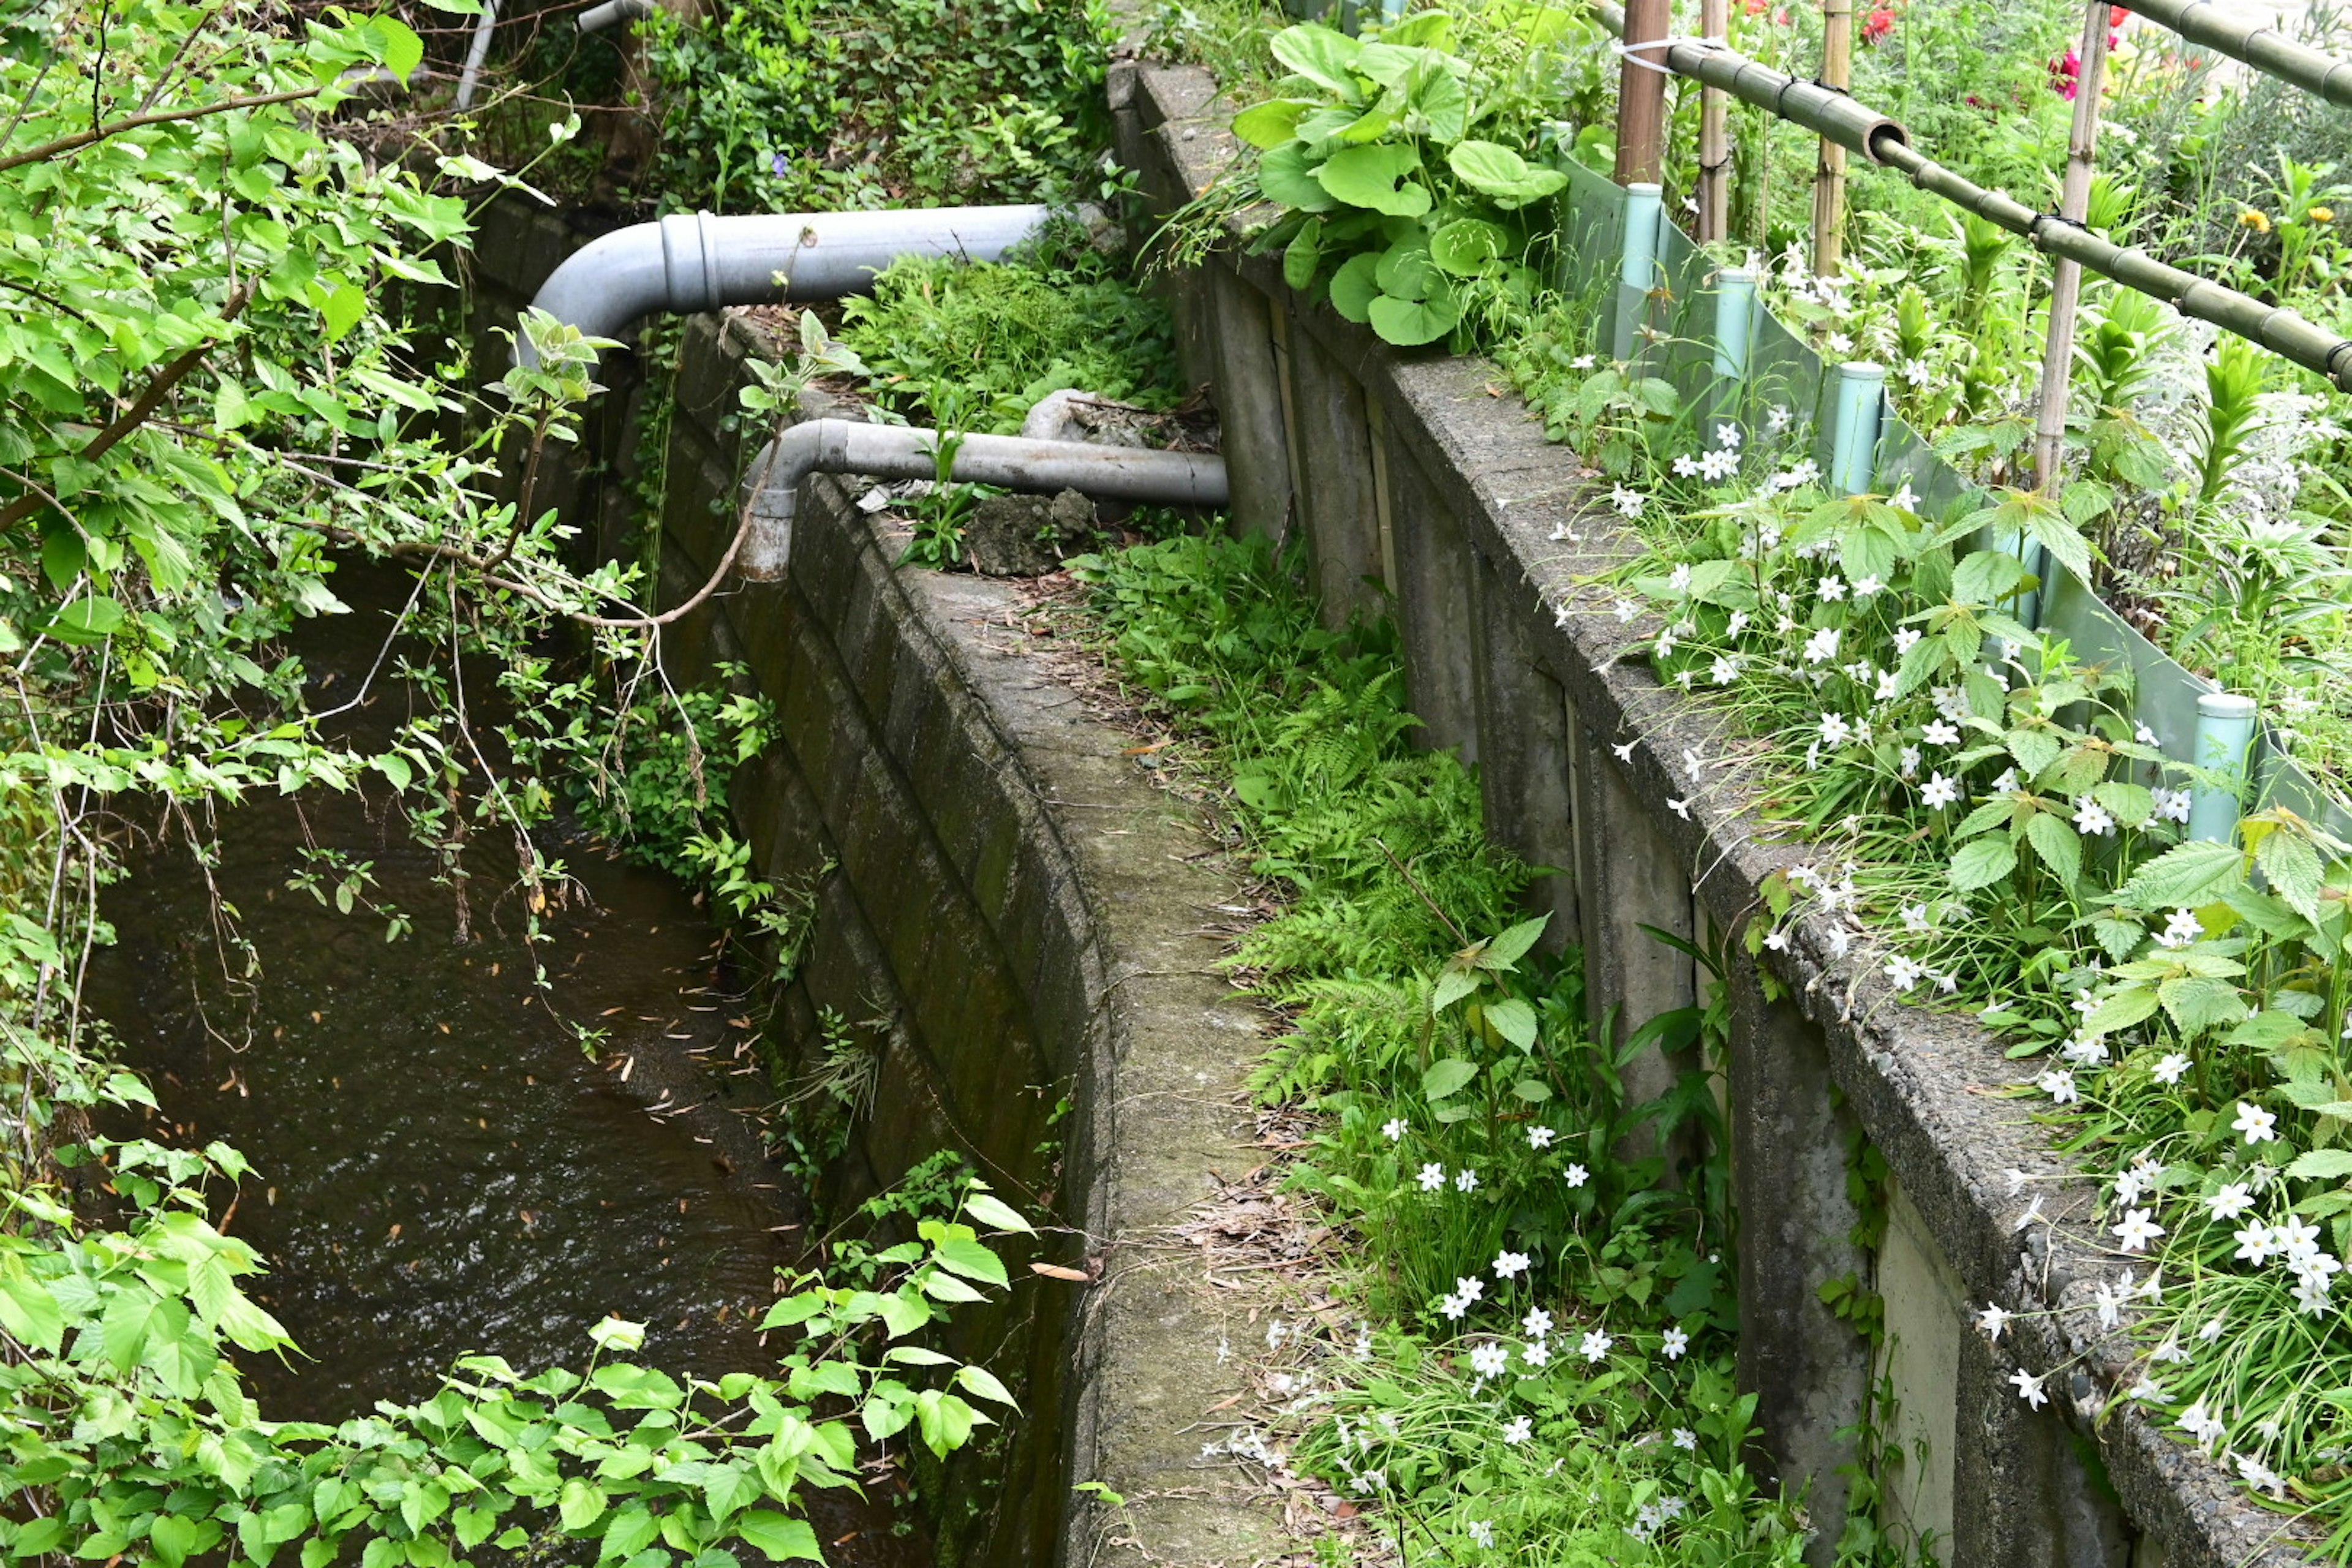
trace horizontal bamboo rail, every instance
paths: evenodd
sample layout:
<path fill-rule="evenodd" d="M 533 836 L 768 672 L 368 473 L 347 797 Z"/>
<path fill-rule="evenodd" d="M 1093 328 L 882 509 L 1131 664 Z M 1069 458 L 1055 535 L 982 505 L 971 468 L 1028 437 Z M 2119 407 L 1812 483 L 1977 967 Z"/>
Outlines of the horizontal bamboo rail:
<path fill-rule="evenodd" d="M 2229 57 L 2263 73 L 2313 93 L 2339 107 L 2352 107 L 2352 62 L 2299 44 L 2264 23 L 2231 14 L 2209 0 L 2118 0 L 2126 8 L 2168 28 L 2185 39 Z"/>
<path fill-rule="evenodd" d="M 1907 132 L 1893 118 L 1863 107 L 1843 93 L 1776 71 L 1731 50 L 1699 40 L 1678 39 L 1663 51 L 1669 68 L 1805 128 L 1874 162 L 1885 162 L 1875 148 L 1880 142 L 1907 142 Z M 1604 26 L 1622 40 L 1625 25 L 1624 10 L 1611 0 L 1601 0 L 1594 12 Z M 1643 49 L 1643 56 L 1654 56 L 1660 51 Z"/>

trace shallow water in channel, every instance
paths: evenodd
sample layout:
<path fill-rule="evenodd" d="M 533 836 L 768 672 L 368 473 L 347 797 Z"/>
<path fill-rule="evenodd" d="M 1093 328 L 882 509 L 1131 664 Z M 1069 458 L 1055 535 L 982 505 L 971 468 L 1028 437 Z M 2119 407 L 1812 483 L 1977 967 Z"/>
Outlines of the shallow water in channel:
<path fill-rule="evenodd" d="M 589 1327 L 610 1313 L 648 1325 L 640 1361 L 707 1376 L 775 1366 L 752 1326 L 774 1295 L 774 1269 L 799 1258 L 806 1205 L 743 1113 L 775 1097 L 751 1050 L 751 1005 L 719 959 L 718 932 L 676 882 L 582 841 L 549 841 L 585 887 L 547 915 L 540 953 L 555 983 L 533 987 L 510 850 L 485 841 L 468 852 L 471 941 L 458 942 L 457 905 L 404 826 L 347 799 L 257 796 L 223 817 L 210 889 L 181 842 L 159 846 L 106 900 L 120 940 L 96 960 L 89 1000 L 156 1089 L 167 1142 L 227 1141 L 256 1167 L 215 1220 L 261 1252 L 270 1269 L 255 1291 L 312 1359 L 242 1358 L 254 1393 L 270 1416 L 331 1421 L 433 1393 L 443 1370 L 467 1352 L 496 1352 L 524 1370 L 586 1358 Z M 309 843 L 373 861 L 374 897 L 408 915 L 415 930 L 388 945 L 380 916 L 339 913 L 288 886 Z M 894 1564 L 929 1561 L 916 1536 L 894 1537 L 883 1483 L 874 1503 L 820 1500 L 813 1514 L 836 1563 Z M 331 644 L 306 650 L 320 708 L 357 687 L 380 646 L 382 608 L 339 618 Z M 215 892 L 258 958 L 254 975 L 216 940 Z M 406 699 L 380 679 L 364 721 L 375 726 Z M 593 1055 L 575 1037 L 575 1024 L 607 1032 Z"/>

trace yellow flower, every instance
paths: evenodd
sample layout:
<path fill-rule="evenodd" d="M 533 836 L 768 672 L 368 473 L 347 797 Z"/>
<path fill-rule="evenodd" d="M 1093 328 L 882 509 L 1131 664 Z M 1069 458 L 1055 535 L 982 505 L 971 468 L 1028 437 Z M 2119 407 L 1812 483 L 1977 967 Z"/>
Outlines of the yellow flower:
<path fill-rule="evenodd" d="M 2320 224 L 2331 223 L 2336 216 L 2331 208 L 2322 205 L 2310 208 L 2307 215 L 2311 221 Z"/>
<path fill-rule="evenodd" d="M 2242 226 L 2263 234 L 2270 233 L 2272 226 L 2270 219 L 2259 210 L 2249 209 L 2241 213 L 2239 220 Z"/>

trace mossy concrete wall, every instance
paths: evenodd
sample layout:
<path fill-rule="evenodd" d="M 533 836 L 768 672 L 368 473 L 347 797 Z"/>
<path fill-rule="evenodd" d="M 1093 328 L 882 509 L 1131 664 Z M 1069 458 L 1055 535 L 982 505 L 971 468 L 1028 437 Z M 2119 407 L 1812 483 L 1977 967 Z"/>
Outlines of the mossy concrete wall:
<path fill-rule="evenodd" d="M 1970 1020 L 1903 1005 L 1873 967 L 1832 957 L 1826 931 L 1801 921 L 1790 951 L 1755 963 L 1735 939 L 1725 946 L 1733 1021 L 1726 1100 L 1740 1226 L 1741 1383 L 1756 1393 L 1771 1466 L 1810 1496 L 1817 1563 L 1832 1556 L 1857 1421 L 1878 1375 L 1895 1397 L 1872 1408 L 1909 1456 L 1888 1473 L 1884 1521 L 1934 1532 L 1938 1559 L 1968 1568 L 2142 1568 L 2154 1562 L 2226 1568 L 2302 1560 L 2294 1529 L 2254 1507 L 2217 1463 L 2168 1436 L 2140 1406 L 2116 1397 L 2131 1347 L 2096 1323 L 2092 1294 L 2116 1269 L 2087 1224 L 2095 1196 L 2021 1110 L 1990 1093 L 2018 1076 L 1999 1045 Z M 1802 847 L 1759 838 L 1750 809 L 1759 795 L 1706 715 L 1618 656 L 1631 637 L 1589 578 L 1637 551 L 1570 453 L 1552 445 L 1496 365 L 1396 351 L 1283 285 L 1276 262 L 1233 245 L 1171 287 L 1190 370 L 1213 388 L 1223 415 L 1237 525 L 1307 539 L 1332 615 L 1377 606 L 1397 617 L 1425 739 L 1480 764 L 1488 830 L 1535 863 L 1560 868 L 1536 893 L 1583 942 L 1592 1008 L 1635 1022 L 1694 999 L 1703 976 L 1643 925 L 1703 942 L 1746 929 L 1767 876 L 1806 859 Z M 1212 79 L 1196 69 L 1118 64 L 1110 80 L 1121 162 L 1140 172 L 1146 231 L 1202 191 L 1235 153 Z M 1856 1245 L 1846 1152 L 1862 1136 L 1888 1162 L 1886 1237 L 1874 1250 Z M 1821 1287 L 1850 1276 L 1882 1294 L 1888 1331 L 1877 1352 L 1822 1303 Z M 2030 1410 L 2006 1379 L 2018 1368 L 2053 1374 L 2050 1409 Z M 1991 1343 L 1967 1314 L 1989 1301 L 2026 1315 Z M 1644 1087 L 1661 1089 L 1686 1062 L 1652 1061 Z M 2032 1193 L 2059 1225 L 2020 1226 Z"/>
<path fill-rule="evenodd" d="M 941 1526 L 948 1557 L 1003 1567 L 1096 1563 L 1108 1542 L 1136 1540 L 1163 1562 L 1248 1563 L 1272 1549 L 1267 1519 L 1193 1466 L 1200 1440 L 1187 1429 L 1239 1381 L 1220 1368 L 1227 1323 L 1193 1264 L 1156 1245 L 1228 1175 L 1257 1163 L 1238 1079 L 1260 1052 L 1260 1016 L 1210 968 L 1220 950 L 1203 913 L 1238 890 L 1203 858 L 1213 844 L 1125 752 L 1128 735 L 1091 717 L 1069 687 L 1039 672 L 1011 584 L 896 566 L 904 541 L 856 508 L 856 482 L 821 478 L 804 487 L 786 580 L 731 587 L 665 636 L 664 658 L 674 680 L 701 679 L 726 663 L 776 705 L 776 743 L 736 777 L 731 798 L 764 877 L 816 889 L 812 936 L 772 1034 L 800 1069 L 817 1064 L 820 1009 L 834 1011 L 878 1058 L 870 1106 L 825 1173 L 821 1198 L 835 1213 L 891 1184 L 936 1149 L 961 1151 L 1006 1198 L 1063 1230 L 1045 1256 L 1092 1277 L 1086 1285 L 1017 1272 L 1009 1305 L 964 1317 L 955 1347 L 1019 1388 L 1026 1407 L 1003 1447 L 948 1478 Z M 690 323 L 671 427 L 661 542 L 665 599 L 675 603 L 704 583 L 733 531 L 745 434 L 730 420 L 746 356 L 768 351 L 746 321 L 703 317 Z M 1095 1479 L 1128 1500 L 1114 1516 L 1071 1489 Z"/>

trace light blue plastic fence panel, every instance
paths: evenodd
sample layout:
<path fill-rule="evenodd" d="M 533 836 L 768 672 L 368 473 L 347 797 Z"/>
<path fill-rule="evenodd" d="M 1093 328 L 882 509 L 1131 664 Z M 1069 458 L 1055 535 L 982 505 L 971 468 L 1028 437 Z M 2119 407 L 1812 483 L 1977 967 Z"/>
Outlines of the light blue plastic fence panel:
<path fill-rule="evenodd" d="M 1925 437 L 1909 425 L 1890 414 L 1882 423 L 1877 465 L 1879 490 L 1889 495 L 1897 494 L 1907 482 L 1916 500 L 1916 511 L 1922 518 L 1939 524 L 1954 517 L 1957 509 L 1977 510 L 1982 494 L 1936 455 Z"/>
<path fill-rule="evenodd" d="M 2168 758 L 2194 756 L 2198 697 L 2217 689 L 2162 652 L 2063 567 L 2046 562 L 2032 616 L 2035 628 L 2066 639 L 2078 660 L 2118 666 L 2130 673 L 2134 722 L 2147 726 Z M 1761 437 L 1775 408 L 1786 408 L 1815 461 L 1827 469 L 1832 452 L 1836 374 L 1785 325 L 1759 308 L 1754 326 L 1747 383 L 1737 406 L 1752 434 Z M 1570 180 L 1561 198 L 1561 254 L 1553 284 L 1570 298 L 1589 301 L 1596 316 L 1594 340 L 1606 351 L 1622 252 L 1623 191 L 1605 176 L 1569 159 L 1560 161 Z M 1711 384 L 1712 262 L 1677 226 L 1663 224 L 1658 270 L 1664 302 L 1653 306 L 1653 319 L 1670 337 L 1658 371 L 1712 417 L 1731 408 Z M 1875 488 L 1889 494 L 1910 483 L 1922 516 L 1939 522 L 1980 501 L 1981 493 L 1938 457 L 1923 436 L 1891 414 L 1882 417 Z M 2257 805 L 2281 804 L 2352 842 L 2352 810 L 2265 739 L 2256 743 Z M 1983 548 L 1991 542 L 1979 536 L 1966 548 Z"/>
<path fill-rule="evenodd" d="M 2281 805 L 2313 822 L 2338 838 L 2352 843 L 2352 813 L 2296 763 L 2281 752 L 2266 725 L 2257 740 L 2254 768 L 2257 784 L 2253 809 Z"/>
<path fill-rule="evenodd" d="M 2169 758 L 2185 761 L 2194 757 L 2199 696 L 2218 689 L 2212 682 L 2197 676 L 2168 657 L 2115 612 L 2067 568 L 2053 562 L 2044 562 L 2039 631 L 2066 640 L 2077 663 L 2123 668 L 2133 681 L 2133 697 L 2125 709 L 2156 735 L 2158 747 Z M 2176 778 L 2141 781 L 2178 784 Z"/>
<path fill-rule="evenodd" d="M 1592 341 L 1601 353 L 1607 353 L 1611 311 L 1622 258 L 1624 191 L 1606 176 L 1570 160 L 1558 165 L 1569 174 L 1569 184 L 1560 195 L 1561 232 L 1560 258 L 1552 284 L 1567 300 L 1587 302 L 1597 317 Z"/>
<path fill-rule="evenodd" d="M 1658 357 L 1658 372 L 1675 386 L 1687 408 L 1697 404 L 1713 385 L 1714 297 L 1711 285 L 1717 263 L 1675 225 L 1663 224 L 1659 269 L 1661 292 L 1653 305 L 1652 319 L 1665 337 Z"/>
<path fill-rule="evenodd" d="M 1744 420 L 1752 437 L 1766 444 L 1765 450 L 1785 454 L 1775 460 L 1784 465 L 1808 454 L 1826 471 L 1831 454 L 1829 418 L 1832 411 L 1834 376 L 1825 377 L 1820 357 L 1769 313 L 1759 311 L 1752 337 L 1748 384 L 1742 405 Z M 1788 410 L 1788 433 L 1779 438 L 1767 435 L 1775 409 Z"/>

